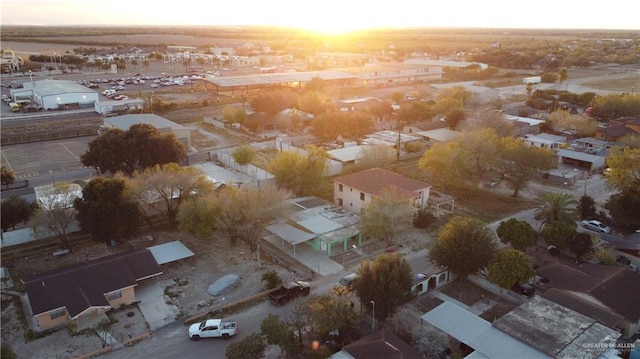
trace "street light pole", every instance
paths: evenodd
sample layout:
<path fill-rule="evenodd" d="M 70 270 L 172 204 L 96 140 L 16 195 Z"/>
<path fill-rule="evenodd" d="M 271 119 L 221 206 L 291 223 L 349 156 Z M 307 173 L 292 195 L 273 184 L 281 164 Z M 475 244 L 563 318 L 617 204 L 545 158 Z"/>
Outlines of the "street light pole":
<path fill-rule="evenodd" d="M 363 258 L 363 254 L 362 250 L 358 248 L 354 243 L 352 246 L 355 252 L 359 254 L 361 258 L 360 264 L 360 268 L 362 268 Z"/>
<path fill-rule="evenodd" d="M 370 303 L 371 303 L 373 307 L 372 312 L 372 332 L 376 331 L 375 330 L 375 301 L 371 300 Z"/>

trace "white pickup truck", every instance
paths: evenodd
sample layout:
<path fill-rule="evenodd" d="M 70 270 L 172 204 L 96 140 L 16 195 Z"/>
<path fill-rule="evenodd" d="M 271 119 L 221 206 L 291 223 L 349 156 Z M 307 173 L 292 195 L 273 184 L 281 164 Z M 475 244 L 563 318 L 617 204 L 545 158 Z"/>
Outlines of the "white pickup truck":
<path fill-rule="evenodd" d="M 201 338 L 215 338 L 220 337 L 224 339 L 228 339 L 232 336 L 236 335 L 238 328 L 237 322 L 231 321 L 226 321 L 219 319 L 208 319 L 204 321 L 192 324 L 189 328 L 189 338 L 193 340 L 198 340 Z"/>

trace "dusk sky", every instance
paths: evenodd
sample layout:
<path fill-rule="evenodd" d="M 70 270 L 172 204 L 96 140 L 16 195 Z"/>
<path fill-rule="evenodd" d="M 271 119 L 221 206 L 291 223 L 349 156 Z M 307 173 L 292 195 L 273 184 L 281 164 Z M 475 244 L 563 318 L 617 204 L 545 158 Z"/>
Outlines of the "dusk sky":
<path fill-rule="evenodd" d="M 441 1 L 425 0 L 396 0 L 388 1 L 334 0 L 312 1 L 285 0 L 203 1 L 186 0 L 176 1 L 159 0 L 153 1 L 126 0 L 1 0 L 1 19 L 3 25 L 233 25 L 268 25 L 294 27 L 327 32 L 335 32 L 382 27 L 457 27 L 557 29 L 613 29 L 640 30 L 640 3 L 636 0 L 586 0 L 577 2 L 557 0 L 522 1 L 504 0 L 445 0 Z"/>

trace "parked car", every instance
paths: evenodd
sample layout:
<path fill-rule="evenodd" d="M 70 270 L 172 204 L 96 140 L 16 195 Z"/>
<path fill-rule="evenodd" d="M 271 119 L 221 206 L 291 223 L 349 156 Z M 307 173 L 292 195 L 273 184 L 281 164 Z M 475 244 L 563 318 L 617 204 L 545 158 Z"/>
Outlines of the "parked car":
<path fill-rule="evenodd" d="M 238 330 L 238 323 L 234 321 L 226 321 L 219 319 L 209 319 L 202 322 L 192 324 L 189 328 L 188 332 L 189 334 L 189 338 L 193 340 L 198 340 L 201 338 L 213 338 L 220 337 L 224 339 L 228 339 L 232 336 L 236 335 Z"/>
<path fill-rule="evenodd" d="M 531 285 L 527 283 L 515 283 L 512 288 L 513 291 L 519 294 L 524 295 L 528 297 L 533 296 L 535 293 L 535 288 Z"/>
<path fill-rule="evenodd" d="M 348 288 L 351 289 L 353 288 L 353 285 L 358 278 L 358 274 L 356 273 L 352 273 L 340 279 L 338 283 L 340 285 Z"/>
<path fill-rule="evenodd" d="M 285 283 L 277 290 L 269 294 L 269 297 L 272 303 L 276 305 L 283 305 L 295 298 L 301 296 L 305 296 L 309 295 L 310 291 L 310 283 L 303 281 L 297 281 Z"/>
<path fill-rule="evenodd" d="M 582 222 L 582 226 L 587 229 L 598 232 L 610 234 L 611 232 L 611 228 L 607 226 L 603 223 L 597 220 L 592 219 L 590 220 L 583 220 Z"/>

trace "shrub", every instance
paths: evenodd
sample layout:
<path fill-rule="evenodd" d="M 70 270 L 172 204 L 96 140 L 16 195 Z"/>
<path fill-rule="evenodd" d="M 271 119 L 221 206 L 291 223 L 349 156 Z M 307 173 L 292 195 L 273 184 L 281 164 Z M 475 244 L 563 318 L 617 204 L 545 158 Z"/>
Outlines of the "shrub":
<path fill-rule="evenodd" d="M 419 228 L 426 228 L 433 223 L 437 222 L 437 218 L 433 215 L 424 209 L 419 211 L 416 217 L 414 218 L 413 223 L 414 227 Z"/>
<path fill-rule="evenodd" d="M 266 282 L 266 288 L 268 289 L 272 289 L 277 287 L 282 284 L 282 279 L 278 273 L 274 270 L 270 270 L 263 273 L 261 278 L 261 282 Z"/>

